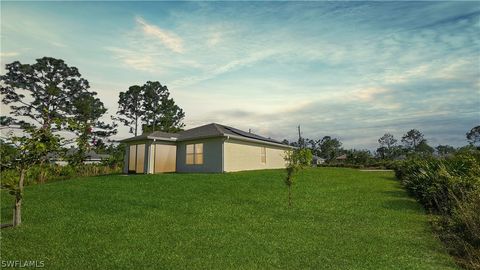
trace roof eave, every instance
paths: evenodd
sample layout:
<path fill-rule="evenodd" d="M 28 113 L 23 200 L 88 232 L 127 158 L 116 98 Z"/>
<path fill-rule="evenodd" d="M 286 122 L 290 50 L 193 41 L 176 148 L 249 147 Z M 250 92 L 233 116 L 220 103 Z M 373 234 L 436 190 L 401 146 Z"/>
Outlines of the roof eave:
<path fill-rule="evenodd" d="M 177 138 L 171 137 L 172 138 L 159 137 L 147 136 L 147 139 L 149 139 L 163 141 L 170 141 L 172 142 L 177 141 Z"/>
<path fill-rule="evenodd" d="M 250 138 L 245 137 L 241 136 L 235 135 L 224 134 L 225 137 L 230 138 L 241 140 L 243 141 L 254 142 L 270 145 L 276 146 L 284 148 L 294 149 L 294 147 L 280 143 L 276 143 L 262 140 Z"/>

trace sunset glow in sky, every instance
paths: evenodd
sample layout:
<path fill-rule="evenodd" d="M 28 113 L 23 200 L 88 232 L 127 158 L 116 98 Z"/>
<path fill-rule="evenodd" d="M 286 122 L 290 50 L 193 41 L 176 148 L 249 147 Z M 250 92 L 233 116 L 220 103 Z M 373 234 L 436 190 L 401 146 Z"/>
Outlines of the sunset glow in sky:
<path fill-rule="evenodd" d="M 178 2 L 1 2 L 1 73 L 5 74 L 4 65 L 18 59 L 23 63 L 34 63 L 35 59 L 47 56 L 63 59 L 68 65 L 77 67 L 113 115 L 116 111 L 119 92 L 127 90 L 130 85 L 142 84 L 149 80 L 157 80 L 168 86 L 177 104 L 185 110 L 187 128 L 214 122 L 220 123 L 279 139 L 295 139 L 297 125 L 301 125 L 305 137 L 318 139 L 326 135 L 340 138 L 346 148 L 376 148 L 378 138 L 386 132 L 392 132 L 397 138 L 413 127 L 423 132 L 431 145 L 446 144 L 457 146 L 466 145 L 465 133 L 480 122 L 480 5 L 476 2 Z M 116 139 L 129 137 L 127 128 L 121 127 Z"/>

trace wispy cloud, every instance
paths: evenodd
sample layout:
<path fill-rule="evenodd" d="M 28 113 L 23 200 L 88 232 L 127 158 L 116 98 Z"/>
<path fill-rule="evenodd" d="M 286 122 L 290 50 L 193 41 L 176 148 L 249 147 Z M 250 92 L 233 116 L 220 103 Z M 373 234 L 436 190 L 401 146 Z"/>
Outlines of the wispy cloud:
<path fill-rule="evenodd" d="M 276 52 L 272 50 L 266 50 L 264 51 L 256 52 L 243 58 L 235 59 L 225 64 L 206 69 L 202 75 L 188 77 L 173 81 L 171 85 L 178 86 L 186 86 L 214 78 L 222 74 L 244 67 L 248 66 L 268 58 L 276 54 Z"/>
<path fill-rule="evenodd" d="M 50 44 L 56 47 L 64 48 L 68 46 L 67 45 L 63 43 L 59 42 L 51 41 Z"/>
<path fill-rule="evenodd" d="M 283 2 L 279 3 L 259 2 L 240 3 L 234 2 L 149 2 L 128 6 L 118 5 L 112 10 L 113 3 L 96 3 L 93 10 L 90 5 L 76 5 L 72 8 L 60 3 L 30 4 L 5 3 L 8 10 L 2 18 L 2 61 L 9 54 L 27 63 L 42 55 L 57 56 L 79 67 L 94 85 L 100 80 L 99 88 L 105 88 L 105 104 L 116 109 L 116 99 L 109 99 L 109 94 L 146 80 L 158 80 L 167 85 L 176 101 L 187 113 L 185 121 L 189 127 L 215 121 L 262 133 L 277 138 L 293 138 L 296 125 L 301 124 L 306 136 L 316 138 L 325 135 L 339 136 L 347 147 L 375 147 L 377 137 L 388 131 L 398 135 L 410 128 L 418 128 L 431 137 L 439 136 L 437 143 L 448 143 L 457 146 L 465 143 L 465 132 L 478 122 L 480 101 L 478 35 L 480 14 L 478 4 L 465 2 Z M 32 47 L 30 51 L 21 50 L 25 43 Z M 125 132 L 117 136 L 124 138 L 129 135 Z M 88 12 L 93 14 L 87 18 L 83 15 Z"/>
<path fill-rule="evenodd" d="M 211 48 L 216 46 L 217 44 L 221 42 L 222 36 L 223 35 L 219 32 L 214 32 L 210 34 L 207 41 L 207 46 Z"/>
<path fill-rule="evenodd" d="M 177 53 L 181 53 L 184 51 L 183 40 L 179 36 L 174 33 L 161 28 L 155 25 L 147 23 L 142 17 L 136 17 L 136 21 L 142 28 L 144 34 L 154 38 L 164 45 L 164 46 L 172 51 Z"/>
<path fill-rule="evenodd" d="M 17 56 L 21 53 L 17 52 L 0 52 L 0 57 L 12 57 Z"/>
<path fill-rule="evenodd" d="M 385 93 L 389 91 L 389 89 L 377 87 L 370 87 L 362 89 L 354 91 L 353 90 L 352 96 L 354 100 L 366 101 L 367 102 L 374 101 L 376 97 L 380 94 L 381 94 Z"/>
<path fill-rule="evenodd" d="M 115 47 L 106 47 L 105 49 L 113 53 L 117 59 L 121 60 L 126 66 L 133 68 L 137 70 L 144 71 L 153 72 L 154 63 L 152 58 L 147 54 L 142 53 L 137 51 Z"/>
<path fill-rule="evenodd" d="M 125 67 L 135 70 L 164 75 L 164 71 L 174 69 L 180 67 L 198 67 L 199 65 L 194 59 L 183 57 L 184 49 L 184 42 L 179 36 L 172 32 L 162 29 L 156 25 L 150 24 L 141 17 L 137 16 L 134 21 L 141 28 L 129 29 L 123 36 L 123 43 L 121 47 L 117 44 L 103 47 L 113 54 L 113 58 L 121 61 Z"/>

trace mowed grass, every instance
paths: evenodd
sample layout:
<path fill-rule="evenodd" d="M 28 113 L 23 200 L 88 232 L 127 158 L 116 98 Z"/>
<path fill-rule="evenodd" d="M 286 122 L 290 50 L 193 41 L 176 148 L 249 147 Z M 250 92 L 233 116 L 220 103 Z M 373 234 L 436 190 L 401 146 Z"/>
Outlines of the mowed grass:
<path fill-rule="evenodd" d="M 22 227 L 1 230 L 1 260 L 44 260 L 46 269 L 287 269 L 458 269 L 431 230 L 422 208 L 402 190 L 391 172 L 365 172 L 349 169 L 319 168 L 306 170 L 300 174 L 293 193 L 294 207 L 287 208 L 287 190 L 283 183 L 284 171 L 278 170 L 245 172 L 222 174 L 183 174 L 108 176 L 78 179 L 26 187 Z M 2 197 L 2 223 L 11 222 L 11 197 L 4 193 Z"/>

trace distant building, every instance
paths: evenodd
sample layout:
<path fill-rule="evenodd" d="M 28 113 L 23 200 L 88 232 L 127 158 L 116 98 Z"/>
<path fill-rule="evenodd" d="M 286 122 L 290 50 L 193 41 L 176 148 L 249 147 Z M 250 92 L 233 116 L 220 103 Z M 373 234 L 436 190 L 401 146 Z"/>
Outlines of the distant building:
<path fill-rule="evenodd" d="M 347 154 L 342 154 L 344 155 L 341 155 L 335 158 L 336 161 L 340 162 L 344 162 L 347 158 Z"/>
<path fill-rule="evenodd" d="M 319 157 L 314 155 L 312 158 L 312 165 L 320 165 L 325 163 L 326 159 Z"/>
<path fill-rule="evenodd" d="M 72 147 L 66 151 L 65 155 L 67 158 L 67 160 L 56 153 L 47 155 L 48 158 L 51 163 L 54 163 L 61 166 L 64 166 L 68 164 L 68 160 L 67 162 L 68 157 L 74 154 L 78 151 L 78 149 Z M 86 153 L 85 159 L 83 163 L 86 164 L 99 164 L 104 160 L 106 160 L 110 158 L 110 154 L 97 154 L 95 151 L 91 150 Z"/>

